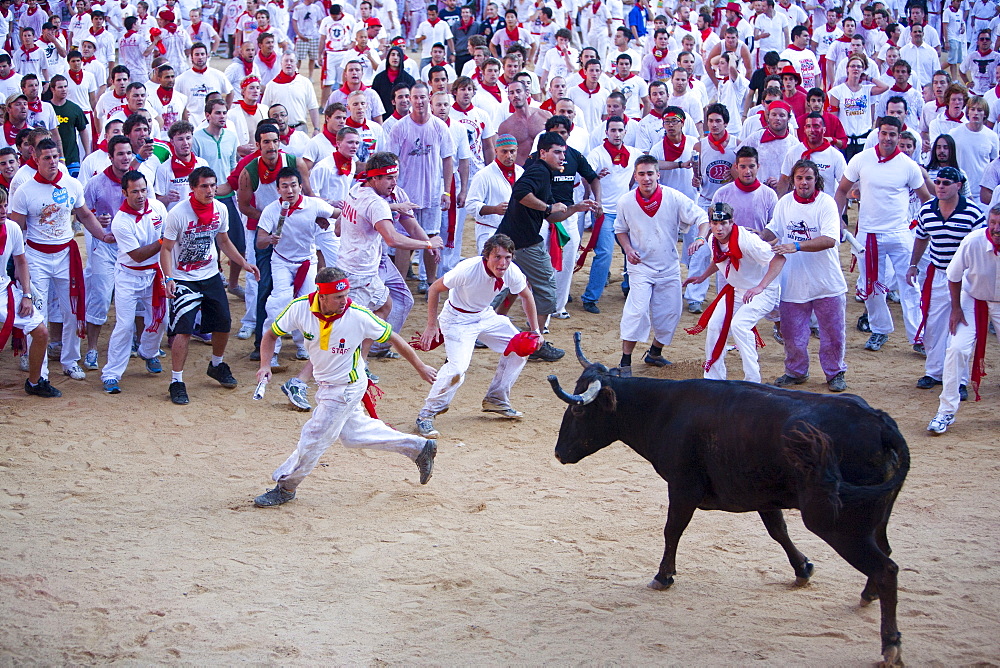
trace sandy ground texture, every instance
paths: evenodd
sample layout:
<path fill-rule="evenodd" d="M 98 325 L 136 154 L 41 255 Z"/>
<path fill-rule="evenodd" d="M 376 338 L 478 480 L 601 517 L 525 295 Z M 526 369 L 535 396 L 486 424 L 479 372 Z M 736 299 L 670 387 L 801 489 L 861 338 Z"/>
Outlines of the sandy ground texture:
<path fill-rule="evenodd" d="M 62 400 L 27 398 L 22 391 L 23 376 L 8 353 L 0 357 L 2 446 L 0 461 L 0 664 L 352 664 L 864 665 L 879 659 L 878 606 L 857 607 L 864 579 L 789 513 L 790 535 L 817 566 L 811 584 L 795 589 L 792 569 L 755 514 L 697 512 L 680 545 L 677 583 L 665 593 L 645 589 L 661 558 L 667 486 L 644 461 L 619 442 L 571 467 L 557 464 L 552 453 L 564 406 L 544 380 L 552 372 L 571 388 L 581 369 L 571 354 L 558 363 L 529 363 L 515 389 L 515 404 L 527 414 L 514 423 L 479 412 L 496 356 L 480 350 L 451 411 L 436 421 L 442 434 L 433 480 L 422 488 L 412 462 L 396 454 L 332 447 L 289 505 L 255 510 L 251 499 L 269 486 L 269 473 L 289 454 L 308 415 L 291 410 L 275 383 L 263 401 L 255 402 L 251 344 L 233 339 L 227 356 L 241 385 L 228 391 L 204 375 L 210 348 L 193 343 L 186 376 L 192 404 L 177 407 L 167 400 L 168 373 L 153 378 L 133 359 L 118 396 L 103 395 L 97 371 L 81 383 L 52 372 Z M 849 304 L 849 388 L 897 419 L 912 450 L 912 469 L 888 529 L 900 571 L 899 621 L 910 665 L 994 665 L 1000 662 L 1000 612 L 997 431 L 998 369 L 995 342 L 981 403 L 964 403 L 954 428 L 934 439 L 923 430 L 936 409 L 937 393 L 913 388 L 923 365 L 898 332 L 878 354 L 862 350 L 866 336 L 853 327 L 861 305 Z M 618 318 L 623 302 L 617 264 L 599 316 L 570 304 L 571 320 L 553 322 L 551 341 L 569 350 L 573 331 L 583 331 L 586 354 L 611 366 L 619 359 Z M 403 360 L 372 363 L 387 394 L 378 407 L 386 421 L 408 431 L 428 388 Z M 680 332 L 665 354 L 677 363 L 666 371 L 644 367 L 636 355 L 636 374 L 672 379 L 699 377 L 703 338 Z M 765 326 L 764 379 L 781 375 L 783 354 Z M 420 297 L 403 337 L 420 328 L 426 317 Z M 444 348 L 424 355 L 435 366 L 444 362 Z M 826 391 L 816 376 L 803 389 Z"/>

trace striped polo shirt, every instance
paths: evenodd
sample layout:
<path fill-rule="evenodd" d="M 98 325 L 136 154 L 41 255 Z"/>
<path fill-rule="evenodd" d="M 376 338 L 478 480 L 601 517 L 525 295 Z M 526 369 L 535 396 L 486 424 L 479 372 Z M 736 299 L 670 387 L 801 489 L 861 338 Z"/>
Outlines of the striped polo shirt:
<path fill-rule="evenodd" d="M 980 209 L 960 195 L 958 205 L 949 218 L 943 219 L 939 206 L 939 199 L 935 197 L 925 203 L 920 209 L 916 229 L 916 238 L 930 240 L 928 249 L 930 262 L 939 269 L 946 269 L 963 239 L 974 229 L 984 224 L 984 217 Z"/>

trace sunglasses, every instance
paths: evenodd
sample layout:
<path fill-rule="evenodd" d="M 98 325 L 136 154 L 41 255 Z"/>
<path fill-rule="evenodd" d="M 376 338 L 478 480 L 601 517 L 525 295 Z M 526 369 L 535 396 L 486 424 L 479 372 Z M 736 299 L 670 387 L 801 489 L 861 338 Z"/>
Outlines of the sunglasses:
<path fill-rule="evenodd" d="M 954 184 L 956 182 L 945 179 L 936 179 L 934 182 L 935 185 L 945 186 L 949 186 Z"/>

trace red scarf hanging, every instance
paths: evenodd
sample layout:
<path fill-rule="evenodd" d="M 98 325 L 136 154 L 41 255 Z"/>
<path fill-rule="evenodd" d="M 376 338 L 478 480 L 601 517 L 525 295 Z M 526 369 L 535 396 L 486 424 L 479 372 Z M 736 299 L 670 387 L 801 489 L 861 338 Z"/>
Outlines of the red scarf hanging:
<path fill-rule="evenodd" d="M 655 60 L 659 62 L 663 61 L 667 56 L 669 54 L 669 50 L 665 49 L 654 48 L 652 54 Z"/>
<path fill-rule="evenodd" d="M 964 121 L 964 112 L 961 112 L 958 117 L 952 117 L 947 109 L 944 114 L 945 119 L 952 122 L 961 123 Z"/>
<path fill-rule="evenodd" d="M 282 84 L 290 83 L 294 80 L 296 75 L 288 75 L 282 70 L 275 76 L 272 82 Z"/>
<path fill-rule="evenodd" d="M 600 237 L 605 217 L 603 210 L 596 215 L 589 240 L 587 244 L 579 255 L 573 270 L 573 273 L 580 271 L 585 264 L 587 256 L 596 246 L 597 242 Z M 553 237 L 558 237 L 554 223 L 550 232 L 549 242 L 551 251 L 553 247 L 558 247 L 558 241 L 553 242 Z M 559 254 L 559 265 L 557 268 L 555 256 L 553 254 L 553 268 L 557 271 L 561 271 L 562 265 L 561 248 Z"/>
<path fill-rule="evenodd" d="M 61 187 L 58 184 L 61 179 L 63 175 L 61 171 L 57 170 L 56 175 L 53 179 L 50 180 L 43 177 L 39 171 L 35 172 L 34 179 L 36 182 L 52 186 L 57 188 Z"/>
<path fill-rule="evenodd" d="M 78 71 L 68 70 L 68 75 L 70 79 L 77 86 L 81 85 L 84 77 L 84 72 L 82 69 Z"/>
<path fill-rule="evenodd" d="M 821 142 L 817 147 L 811 147 L 807 144 L 805 149 L 800 158 L 804 160 L 809 160 L 812 154 L 822 152 L 831 147 L 829 140 L 824 137 Z"/>
<path fill-rule="evenodd" d="M 0 351 L 5 347 L 12 334 L 14 335 L 12 348 L 15 356 L 19 356 L 24 352 L 25 344 L 24 332 L 19 329 L 15 331 L 14 325 L 16 310 L 13 292 L 13 284 L 12 282 L 7 285 L 7 317 L 0 330 Z M 7 242 L 7 234 L 6 223 L 0 221 L 0 255 L 4 252 Z"/>
<path fill-rule="evenodd" d="M 349 127 L 357 129 L 368 129 L 367 119 L 363 118 L 361 122 L 354 121 L 352 117 L 347 117 L 345 124 Z"/>
<path fill-rule="evenodd" d="M 511 186 L 515 183 L 516 177 L 515 173 L 516 165 L 513 165 L 509 168 L 505 167 L 499 160 L 495 160 L 495 164 L 496 164 L 501 173 Z"/>
<path fill-rule="evenodd" d="M 277 179 L 277 175 L 281 168 L 285 163 L 283 152 L 279 151 L 278 159 L 273 169 L 268 168 L 262 158 L 258 158 L 258 174 L 259 182 L 265 184 L 274 183 Z"/>
<path fill-rule="evenodd" d="M 517 41 L 519 37 L 519 31 L 516 25 L 513 31 L 509 28 L 505 26 L 505 31 L 508 39 L 512 41 Z"/>
<path fill-rule="evenodd" d="M 663 141 L 664 160 L 669 161 L 679 161 L 684 151 L 686 143 L 686 136 L 682 134 L 680 142 L 677 144 L 672 143 L 666 134 L 664 134 Z"/>
<path fill-rule="evenodd" d="M 617 147 L 613 146 L 609 140 L 605 139 L 603 145 L 605 149 L 611 157 L 612 164 L 621 167 L 628 167 L 629 159 L 630 156 L 627 147 L 623 144 Z M 683 139 L 682 141 L 682 148 L 683 146 Z"/>
<path fill-rule="evenodd" d="M 90 34 L 95 37 L 98 37 L 105 32 L 105 28 L 102 27 L 100 30 L 96 30 L 92 25 L 89 29 Z"/>
<path fill-rule="evenodd" d="M 343 155 L 338 151 L 334 151 L 333 154 L 335 164 L 339 175 L 350 175 L 353 163 L 353 159 Z"/>
<path fill-rule="evenodd" d="M 155 92 L 161 104 L 165 106 L 170 104 L 174 92 L 174 88 L 167 89 L 163 88 L 162 85 L 155 89 Z"/>
<path fill-rule="evenodd" d="M 579 84 L 579 88 L 588 94 L 588 96 L 592 96 L 600 91 L 601 87 L 599 81 L 596 88 L 592 90 L 588 89 L 586 84 L 586 80 L 585 80 Z"/>
<path fill-rule="evenodd" d="M 985 363 L 986 344 L 989 337 L 989 303 L 985 301 L 976 299 L 974 303 L 974 322 L 976 339 L 972 363 L 971 376 L 971 384 L 975 394 L 975 398 L 977 402 L 981 400 L 979 388 L 982 377 L 986 376 Z"/>
<path fill-rule="evenodd" d="M 777 135 L 773 133 L 770 127 L 765 127 L 764 132 L 760 140 L 761 143 L 767 143 L 772 141 L 781 140 L 786 138 L 790 135 L 786 127 L 785 135 Z"/>
<path fill-rule="evenodd" d="M 464 31 L 468 31 L 474 23 L 474 18 L 470 18 L 467 24 L 464 20 L 460 20 L 460 24 L 459 26 L 460 30 Z"/>
<path fill-rule="evenodd" d="M 500 87 L 495 82 L 492 86 L 485 84 L 484 82 L 480 84 L 481 88 L 491 94 L 498 102 L 502 102 L 502 96 Z"/>
<path fill-rule="evenodd" d="M 737 178 L 733 182 L 737 188 L 742 192 L 753 192 L 762 186 L 761 182 L 759 180 L 755 179 L 753 183 L 749 185 L 744 185 L 741 180 Z"/>
<path fill-rule="evenodd" d="M 113 167 L 109 165 L 103 172 L 112 182 L 120 186 L 121 184 L 121 179 L 115 172 Z"/>
<path fill-rule="evenodd" d="M 279 134 L 279 139 L 280 143 L 286 145 L 286 146 L 290 145 L 291 137 L 295 131 L 294 128 L 288 128 L 288 131 L 284 134 Z"/>
<path fill-rule="evenodd" d="M 198 227 L 204 229 L 210 229 L 215 221 L 217 215 L 214 200 L 207 204 L 201 204 L 195 197 L 193 192 L 189 196 L 189 203 L 196 216 Z M 278 170 L 273 173 L 276 175 Z M 260 181 L 263 182 L 263 177 Z"/>
<path fill-rule="evenodd" d="M 433 27 L 437 27 L 436 26 L 441 20 L 440 18 L 430 19 L 429 17 L 427 20 L 429 24 Z"/>
<path fill-rule="evenodd" d="M 252 75 L 253 65 L 252 61 L 248 62 L 241 59 L 238 56 L 235 60 L 240 63 L 243 67 L 243 71 L 244 77 Z"/>
<path fill-rule="evenodd" d="M 33 101 L 28 101 L 28 108 L 30 112 L 38 114 L 42 112 L 42 100 L 39 98 L 37 98 Z"/>
<path fill-rule="evenodd" d="M 928 264 L 925 278 L 922 284 L 920 301 L 921 311 L 921 321 L 916 331 L 914 338 L 915 344 L 919 344 L 924 343 L 923 335 L 929 315 L 929 311 L 933 288 L 933 283 L 936 272 L 936 267 L 932 264 Z"/>
<path fill-rule="evenodd" d="M 449 190 L 450 196 L 447 217 L 447 230 L 445 248 L 455 248 L 455 239 L 457 227 L 457 204 L 456 183 L 457 179 L 452 174 Z M 450 125 L 450 118 L 447 123 Z"/>
<path fill-rule="evenodd" d="M 250 104 L 241 99 L 238 103 L 243 112 L 249 116 L 255 116 L 259 107 L 259 104 Z"/>
<path fill-rule="evenodd" d="M 78 245 L 74 239 L 62 244 L 42 244 L 29 240 L 25 240 L 28 246 L 40 252 L 54 254 L 68 249 L 69 269 L 69 290 L 71 310 L 76 317 L 76 324 L 77 336 L 82 339 L 86 337 L 86 299 L 83 269 L 83 264 Z M 35 179 L 41 183 L 50 183 L 36 174 Z M 52 184 L 59 180 L 60 173 Z M 7 316 L 12 320 L 13 316 Z"/>
<path fill-rule="evenodd" d="M 40 47 L 36 44 L 30 49 L 25 48 L 23 44 L 22 44 L 20 48 L 26 55 L 31 54 L 38 50 Z"/>
<path fill-rule="evenodd" d="M 720 141 L 716 141 L 711 134 L 707 136 L 710 146 L 719 152 L 724 154 L 726 151 L 726 147 L 728 143 L 729 137 L 728 131 L 725 131 Z"/>
<path fill-rule="evenodd" d="M 3 121 L 3 130 L 6 143 L 10 146 L 15 146 L 15 141 L 18 133 L 23 129 L 27 127 L 27 125 L 21 128 L 15 127 L 7 121 Z"/>
<path fill-rule="evenodd" d="M 592 4 L 592 11 L 595 16 L 598 12 L 602 3 L 598 0 Z"/>
<path fill-rule="evenodd" d="M 879 165 L 880 164 L 887 162 L 891 160 L 901 153 L 901 151 L 898 146 L 895 149 L 892 153 L 887 156 L 883 156 L 881 152 L 880 146 L 876 143 L 875 151 Z"/>
<path fill-rule="evenodd" d="M 712 31 L 711 27 L 710 27 L 700 31 L 701 35 L 702 43 L 704 43 L 712 33 Z"/>
<path fill-rule="evenodd" d="M 349 96 L 353 92 L 349 87 L 347 82 L 344 82 L 342 86 L 338 90 L 344 94 L 345 96 Z M 367 88 L 365 86 L 362 82 L 357 90 L 363 91 Z"/>
<path fill-rule="evenodd" d="M 647 199 L 642 195 L 639 188 L 635 190 L 636 201 L 645 214 L 651 218 L 655 216 L 662 203 L 663 195 L 662 187 L 657 185 L 651 197 Z"/>
<path fill-rule="evenodd" d="M 272 54 L 266 55 L 262 52 L 258 52 L 257 56 L 261 61 L 269 70 L 274 68 L 276 62 L 277 56 L 277 52 L 272 50 Z"/>
<path fill-rule="evenodd" d="M 191 174 L 196 166 L 197 157 L 193 152 L 187 161 L 183 161 L 175 154 L 171 150 L 171 168 L 175 178 L 186 178 Z"/>
<path fill-rule="evenodd" d="M 92 56 L 88 57 L 84 57 L 80 60 L 86 65 L 91 63 L 96 62 L 96 56 Z M 123 97 L 118 99 L 121 99 L 125 96 L 121 96 Z"/>
<path fill-rule="evenodd" d="M 858 296 L 865 300 L 874 295 L 888 292 L 888 288 L 878 280 L 879 268 L 878 243 L 877 235 L 869 232 L 866 236 L 864 259 L 865 265 L 865 285 L 856 290 Z"/>

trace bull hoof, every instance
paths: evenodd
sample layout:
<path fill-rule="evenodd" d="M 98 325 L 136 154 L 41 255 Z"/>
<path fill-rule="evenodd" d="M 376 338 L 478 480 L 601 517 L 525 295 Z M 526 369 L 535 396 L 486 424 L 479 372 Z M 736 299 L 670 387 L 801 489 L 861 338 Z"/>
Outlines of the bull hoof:
<path fill-rule="evenodd" d="M 876 600 L 878 600 L 879 596 L 877 592 L 873 592 L 863 591 L 861 596 L 860 603 L 860 607 L 866 607 Z"/>
<path fill-rule="evenodd" d="M 883 652 L 883 660 L 877 663 L 878 668 L 901 668 L 904 664 L 901 655 L 901 647 L 898 645 L 893 645 L 886 648 Z"/>
<path fill-rule="evenodd" d="M 802 570 L 801 568 L 802 573 L 797 575 L 795 582 L 795 586 L 804 586 L 808 583 L 814 571 L 814 565 L 806 559 L 803 565 Z"/>
<path fill-rule="evenodd" d="M 674 583 L 674 579 L 672 576 L 665 578 L 657 574 L 652 581 L 646 586 L 653 590 L 666 590 Z"/>

